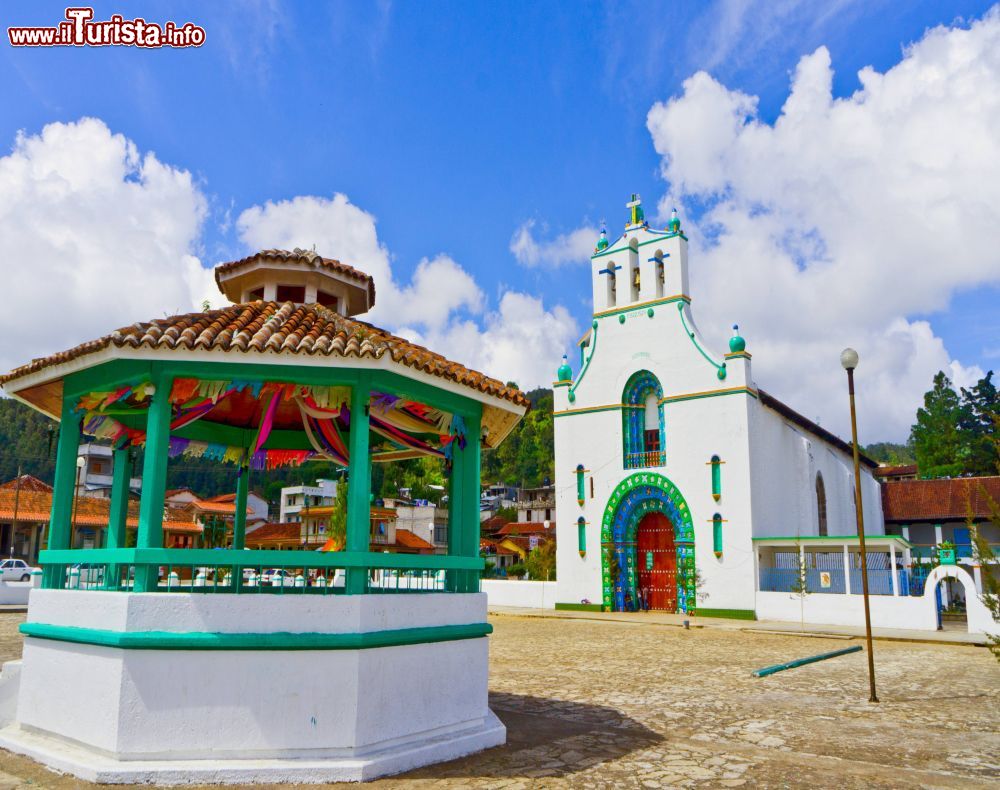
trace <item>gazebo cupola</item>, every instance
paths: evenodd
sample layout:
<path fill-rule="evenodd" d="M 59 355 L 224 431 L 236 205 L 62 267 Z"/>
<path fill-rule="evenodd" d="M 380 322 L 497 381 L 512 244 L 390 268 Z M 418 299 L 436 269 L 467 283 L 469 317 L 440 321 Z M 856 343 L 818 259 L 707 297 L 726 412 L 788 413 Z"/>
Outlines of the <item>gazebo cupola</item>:
<path fill-rule="evenodd" d="M 215 270 L 215 278 L 220 291 L 233 303 L 242 304 L 255 301 L 276 302 L 290 302 L 298 304 L 319 304 L 346 316 L 364 314 L 374 306 L 375 298 L 374 282 L 371 276 L 337 260 L 322 257 L 315 252 L 296 248 L 291 251 L 272 249 L 260 251 L 244 259 L 219 265 Z"/>

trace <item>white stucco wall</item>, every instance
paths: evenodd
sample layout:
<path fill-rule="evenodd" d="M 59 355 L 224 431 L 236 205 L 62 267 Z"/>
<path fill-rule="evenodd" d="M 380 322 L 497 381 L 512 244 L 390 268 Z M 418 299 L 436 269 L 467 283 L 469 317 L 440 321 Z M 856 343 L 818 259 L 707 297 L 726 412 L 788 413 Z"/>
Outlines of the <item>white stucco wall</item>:
<path fill-rule="evenodd" d="M 500 580 L 482 580 L 481 589 L 488 597 L 489 606 L 500 606 L 523 607 L 545 609 L 554 609 L 557 598 L 558 582 Z"/>
<path fill-rule="evenodd" d="M 484 726 L 487 717 L 488 639 L 480 638 L 356 650 L 127 650 L 29 637 L 25 639 L 17 719 L 22 727 L 53 734 L 126 759 L 201 757 L 233 758 L 355 756 L 402 742 Z M 347 633 L 484 622 L 486 612 L 486 594 L 451 594 L 328 596 L 137 594 L 110 592 L 34 590 L 28 621 L 116 631 L 170 631 Z"/>

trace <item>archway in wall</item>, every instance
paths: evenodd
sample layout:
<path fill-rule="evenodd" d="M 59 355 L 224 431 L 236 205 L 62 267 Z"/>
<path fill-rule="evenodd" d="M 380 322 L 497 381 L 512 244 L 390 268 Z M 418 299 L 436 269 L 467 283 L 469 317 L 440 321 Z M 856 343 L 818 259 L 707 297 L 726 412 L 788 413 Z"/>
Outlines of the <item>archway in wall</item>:
<path fill-rule="evenodd" d="M 640 561 L 643 567 L 649 560 L 648 554 L 639 552 L 639 542 L 658 541 L 664 544 L 654 549 L 650 572 L 659 572 L 658 581 L 673 572 L 673 590 L 660 596 L 668 611 L 689 612 L 695 609 L 696 587 L 694 536 L 690 510 L 679 490 L 665 476 L 652 472 L 640 472 L 627 477 L 615 489 L 607 503 L 602 521 L 602 582 L 604 607 L 609 610 L 620 611 L 638 607 L 640 599 Z M 670 550 L 664 529 L 672 530 L 673 568 L 662 552 Z M 645 578 L 651 582 L 655 578 L 651 575 Z M 645 521 L 651 514 L 657 517 Z"/>
<path fill-rule="evenodd" d="M 934 587 L 935 606 L 937 611 L 937 624 L 939 630 L 955 630 L 963 632 L 968 632 L 968 615 L 964 584 L 959 578 L 951 576 L 943 576 L 937 582 Z"/>

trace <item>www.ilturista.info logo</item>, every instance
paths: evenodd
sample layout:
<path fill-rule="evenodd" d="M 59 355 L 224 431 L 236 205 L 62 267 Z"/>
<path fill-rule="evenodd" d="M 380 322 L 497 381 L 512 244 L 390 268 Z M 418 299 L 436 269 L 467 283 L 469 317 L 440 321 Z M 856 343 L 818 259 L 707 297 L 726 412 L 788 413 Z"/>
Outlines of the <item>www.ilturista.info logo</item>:
<path fill-rule="evenodd" d="M 135 46 L 147 48 L 176 47 L 198 47 L 205 43 L 206 35 L 204 28 L 189 22 L 179 26 L 170 20 L 161 24 L 138 18 L 129 20 L 116 13 L 107 21 L 93 21 L 94 11 L 89 7 L 68 7 L 65 12 L 65 20 L 51 27 L 8 27 L 8 35 L 11 46 L 19 47 L 84 46 Z"/>

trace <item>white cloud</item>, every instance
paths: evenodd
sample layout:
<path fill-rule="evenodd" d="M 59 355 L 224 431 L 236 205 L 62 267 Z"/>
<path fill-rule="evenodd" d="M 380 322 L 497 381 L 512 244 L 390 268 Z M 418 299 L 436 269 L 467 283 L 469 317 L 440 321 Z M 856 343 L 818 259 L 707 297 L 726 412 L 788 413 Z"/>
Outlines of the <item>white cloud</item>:
<path fill-rule="evenodd" d="M 250 248 L 313 248 L 325 256 L 337 258 L 374 276 L 377 294 L 375 309 L 363 317 L 495 377 L 517 381 L 521 386 L 531 387 L 550 383 L 562 351 L 574 335 L 575 325 L 566 309 L 559 307 L 547 312 L 541 300 L 512 290 L 503 294 L 495 311 L 487 309 L 485 296 L 473 277 L 447 254 L 421 259 L 407 284 L 394 275 L 391 255 L 377 237 L 375 217 L 350 202 L 346 195 L 338 194 L 331 199 L 306 195 L 245 210 L 236 222 L 240 237 Z"/>
<path fill-rule="evenodd" d="M 862 356 L 858 379 L 862 441 L 905 438 L 919 400 L 939 368 L 966 382 L 981 372 L 952 359 L 927 322 L 908 320 L 908 316 L 945 309 L 956 290 L 1000 281 L 1000 256 L 995 243 L 1000 216 L 1000 13 L 995 9 L 967 29 L 938 27 L 905 51 L 901 61 L 882 75 L 869 67 L 858 73 L 862 88 L 850 97 L 833 100 L 830 55 L 824 47 L 800 60 L 787 101 L 774 125 L 756 117 L 757 98 L 727 89 L 702 71 L 685 81 L 683 95 L 653 106 L 646 120 L 670 188 L 659 209 L 665 214 L 677 199 L 696 198 L 710 206 L 692 229 L 692 281 L 699 324 L 721 344 L 727 325 L 739 320 L 753 352 L 756 380 L 796 408 L 843 433 L 847 424 L 839 350 L 853 344 Z"/>
<path fill-rule="evenodd" d="M 9 369 L 32 358 L 59 351 L 128 323 L 191 308 L 215 286 L 194 254 L 207 204 L 188 172 L 162 163 L 151 153 L 143 154 L 122 135 L 113 135 L 101 120 L 83 119 L 77 122 L 48 124 L 39 135 L 18 134 L 12 153 L 0 159 L 0 236 L 4 244 L 3 274 L 7 303 L 0 316 L 0 333 L 18 341 L 5 343 L 0 351 L 0 368 Z"/>
<path fill-rule="evenodd" d="M 535 239 L 533 231 L 536 224 L 534 220 L 528 220 L 520 226 L 511 239 L 510 250 L 520 264 L 527 267 L 549 266 L 558 267 L 564 264 L 586 262 L 594 251 L 599 231 L 593 227 L 582 226 L 566 234 L 561 234 L 554 239 L 540 242 Z"/>

